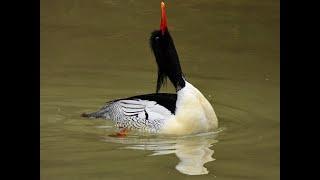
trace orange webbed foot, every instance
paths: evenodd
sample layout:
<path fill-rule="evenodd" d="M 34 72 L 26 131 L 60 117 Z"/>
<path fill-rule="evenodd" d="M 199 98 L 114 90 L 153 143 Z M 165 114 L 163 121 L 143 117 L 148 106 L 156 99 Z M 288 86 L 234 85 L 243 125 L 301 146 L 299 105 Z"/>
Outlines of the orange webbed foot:
<path fill-rule="evenodd" d="M 126 137 L 128 133 L 128 129 L 126 128 L 121 129 L 119 132 L 118 132 L 114 134 L 108 136 L 115 137 Z"/>

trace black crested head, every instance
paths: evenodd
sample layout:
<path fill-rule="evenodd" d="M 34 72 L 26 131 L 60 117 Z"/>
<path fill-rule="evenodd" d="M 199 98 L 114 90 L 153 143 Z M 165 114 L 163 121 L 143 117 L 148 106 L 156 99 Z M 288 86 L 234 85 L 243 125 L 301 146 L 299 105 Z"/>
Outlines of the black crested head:
<path fill-rule="evenodd" d="M 158 77 L 157 81 L 156 92 L 158 93 L 163 84 L 166 82 L 167 76 L 174 86 L 177 92 L 178 91 L 185 86 L 185 82 L 183 76 L 183 75 L 179 61 L 178 55 L 175 48 L 173 40 L 168 30 L 167 23 L 167 19 L 165 7 L 165 3 L 161 1 L 161 13 L 160 30 L 155 30 L 157 31 L 152 32 L 150 39 L 150 45 L 156 59 L 158 67 Z"/>
<path fill-rule="evenodd" d="M 161 87 L 165 84 L 166 80 L 167 76 L 168 77 L 174 86 L 176 90 L 177 91 L 178 91 L 185 86 L 185 83 L 178 56 L 173 40 L 167 28 L 165 28 L 163 32 L 163 30 L 157 30 L 152 32 L 150 39 L 150 45 L 155 57 L 157 63 L 158 69 L 158 77 L 157 81 L 156 92 L 158 93 Z"/>

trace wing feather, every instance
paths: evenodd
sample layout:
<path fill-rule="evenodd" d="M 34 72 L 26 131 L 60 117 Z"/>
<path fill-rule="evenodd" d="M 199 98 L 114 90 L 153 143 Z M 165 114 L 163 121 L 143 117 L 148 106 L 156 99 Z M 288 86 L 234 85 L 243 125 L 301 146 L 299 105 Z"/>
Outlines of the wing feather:
<path fill-rule="evenodd" d="M 135 99 L 133 100 L 119 100 L 118 103 L 120 104 L 123 115 L 128 116 L 138 116 L 136 117 L 140 119 L 151 120 L 162 120 L 167 118 L 172 114 L 169 110 L 153 101 L 143 100 L 139 99 Z"/>
<path fill-rule="evenodd" d="M 177 97 L 176 94 L 167 94 L 159 93 L 157 94 L 149 94 L 136 96 L 124 99 L 115 100 L 108 102 L 105 108 L 107 113 L 108 117 L 115 122 L 117 126 L 145 130 L 155 132 L 161 128 L 162 124 L 173 116 L 175 111 L 175 105 Z"/>

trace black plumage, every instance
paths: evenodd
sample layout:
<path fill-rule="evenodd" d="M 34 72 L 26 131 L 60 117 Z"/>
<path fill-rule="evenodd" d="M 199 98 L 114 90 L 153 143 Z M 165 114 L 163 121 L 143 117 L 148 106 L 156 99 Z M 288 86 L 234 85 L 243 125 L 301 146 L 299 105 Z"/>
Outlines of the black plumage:
<path fill-rule="evenodd" d="M 136 100 L 138 99 L 143 100 L 154 101 L 158 104 L 166 108 L 173 114 L 175 113 L 176 107 L 177 94 L 165 93 L 154 93 L 152 94 L 138 95 L 136 96 L 125 98 L 114 100 L 111 102 L 115 102 L 121 100 Z"/>
<path fill-rule="evenodd" d="M 180 64 L 178 54 L 175 47 L 173 40 L 167 28 L 165 30 L 163 35 L 161 31 L 156 30 L 151 33 L 150 42 L 150 46 L 154 54 L 157 63 L 158 69 L 158 77 L 157 81 L 156 92 L 158 93 L 160 89 L 166 82 L 166 78 L 168 77 L 174 86 L 176 90 L 177 91 L 184 87 L 185 83 L 183 73 Z"/>

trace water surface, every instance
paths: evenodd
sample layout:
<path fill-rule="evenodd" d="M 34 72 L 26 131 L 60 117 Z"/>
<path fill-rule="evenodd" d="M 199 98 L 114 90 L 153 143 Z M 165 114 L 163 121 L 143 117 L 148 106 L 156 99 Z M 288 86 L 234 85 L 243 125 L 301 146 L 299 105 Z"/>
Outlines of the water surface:
<path fill-rule="evenodd" d="M 40 141 L 41 179 L 49 180 L 92 179 L 217 179 L 221 180 L 260 179 L 279 179 L 280 151 L 279 138 L 280 115 L 279 100 L 279 1 L 237 0 L 200 0 L 166 1 L 169 28 L 174 39 L 183 70 L 188 80 L 199 89 L 213 105 L 219 120 L 220 130 L 216 132 L 185 137 L 141 136 L 134 134 L 122 139 L 109 137 L 114 131 L 111 123 L 103 120 L 89 120 L 80 117 L 80 113 L 97 110 L 107 101 L 118 98 L 154 92 L 156 80 L 156 65 L 147 41 L 152 30 L 159 28 L 160 18 L 159 1 L 136 0 L 91 0 L 55 1 L 41 0 L 41 20 L 40 25 L 41 37 L 41 102 Z M 172 86 L 168 85 L 162 92 L 173 92 Z"/>

